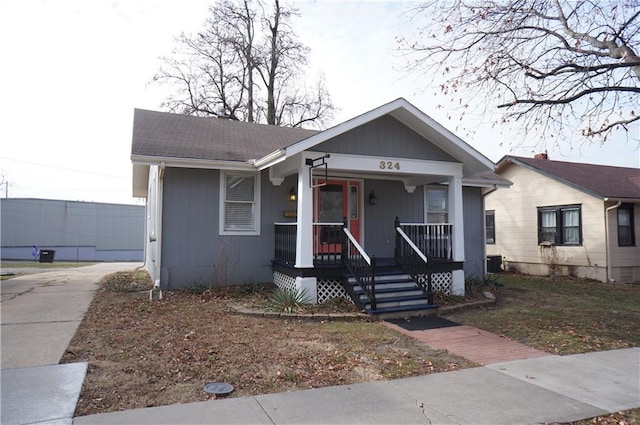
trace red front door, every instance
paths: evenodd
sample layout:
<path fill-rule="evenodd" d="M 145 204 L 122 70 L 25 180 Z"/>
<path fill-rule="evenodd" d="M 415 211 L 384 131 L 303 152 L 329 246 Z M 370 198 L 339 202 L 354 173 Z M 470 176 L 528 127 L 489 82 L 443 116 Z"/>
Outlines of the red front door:
<path fill-rule="evenodd" d="M 361 195 L 361 182 L 350 180 L 328 180 L 326 185 L 314 188 L 314 221 L 315 251 L 321 253 L 336 253 L 341 251 L 341 238 L 342 230 L 335 228 L 340 225 L 347 219 L 348 228 L 357 241 L 360 241 Z"/>

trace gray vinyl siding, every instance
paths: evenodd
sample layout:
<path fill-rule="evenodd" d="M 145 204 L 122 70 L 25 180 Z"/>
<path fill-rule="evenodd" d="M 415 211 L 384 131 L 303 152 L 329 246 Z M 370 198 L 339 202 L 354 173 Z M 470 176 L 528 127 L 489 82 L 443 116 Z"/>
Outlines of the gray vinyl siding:
<path fill-rule="evenodd" d="M 463 216 L 464 226 L 465 260 L 464 267 L 465 279 L 484 276 L 485 264 L 484 237 L 484 226 L 483 228 L 484 213 L 482 193 L 480 188 L 468 187 L 463 187 Z"/>
<path fill-rule="evenodd" d="M 219 170 L 167 168 L 164 177 L 163 202 L 162 266 L 161 279 L 163 288 L 172 289 L 189 286 L 196 283 L 211 284 L 220 276 L 226 274 L 214 270 L 214 264 L 227 268 L 225 284 L 237 284 L 272 281 L 271 260 L 273 256 L 274 236 L 274 222 L 287 221 L 283 217 L 289 190 L 296 180 L 296 176 L 288 177 L 281 186 L 273 186 L 268 179 L 268 171 L 261 172 L 261 235 L 219 236 L 220 174 Z"/>
<path fill-rule="evenodd" d="M 279 186 L 274 186 L 269 182 L 267 170 L 261 173 L 261 235 L 219 236 L 219 170 L 206 170 L 167 168 L 164 178 L 162 254 L 162 286 L 166 289 L 186 287 L 196 283 L 212 284 L 215 275 L 213 267 L 216 262 L 225 265 L 229 271 L 226 283 L 235 284 L 270 281 L 272 277 L 271 261 L 273 257 L 274 235 L 274 223 L 295 220 L 284 218 L 284 210 L 295 210 L 295 204 L 287 201 L 289 189 L 295 184 L 297 176 L 290 176 Z M 407 193 L 401 182 L 377 180 L 364 180 L 364 247 L 368 253 L 380 258 L 393 257 L 395 236 L 394 221 L 397 215 L 402 222 L 423 222 L 424 212 L 424 191 L 420 186 L 412 193 Z M 484 271 L 482 195 L 479 188 L 463 188 L 465 238 L 465 276 L 477 275 Z M 369 205 L 368 198 L 371 191 L 375 191 L 378 201 L 376 205 Z"/>
<path fill-rule="evenodd" d="M 145 206 L 26 198 L 10 198 L 0 201 L 2 259 L 13 259 L 32 260 L 32 246 L 35 245 L 41 249 L 51 249 L 56 251 L 55 260 L 76 261 L 142 261 L 144 249 Z"/>
<path fill-rule="evenodd" d="M 371 255 L 381 258 L 390 258 L 394 256 L 395 233 L 394 224 L 396 216 L 400 218 L 401 222 L 423 222 L 424 212 L 422 187 L 417 187 L 413 193 L 407 193 L 402 182 L 377 180 L 366 180 L 364 184 L 364 218 L 365 222 L 364 239 L 365 250 Z M 377 205 L 369 205 L 369 195 L 372 191 L 376 192 L 377 200 Z"/>
<path fill-rule="evenodd" d="M 419 159 L 441 161 L 460 162 L 453 157 L 431 143 L 391 116 L 384 116 L 369 123 L 351 130 L 319 145 L 313 150 L 347 154 Z"/>

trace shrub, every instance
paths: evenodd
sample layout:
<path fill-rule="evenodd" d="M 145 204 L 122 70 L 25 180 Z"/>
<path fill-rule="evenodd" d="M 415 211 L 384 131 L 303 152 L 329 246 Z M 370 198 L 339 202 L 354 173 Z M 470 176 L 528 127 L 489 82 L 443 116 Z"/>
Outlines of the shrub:
<path fill-rule="evenodd" d="M 271 295 L 269 301 L 269 307 L 275 310 L 290 313 L 295 310 L 302 308 L 304 304 L 310 304 L 311 300 L 307 295 L 306 289 L 296 291 L 280 288 L 276 288 Z"/>

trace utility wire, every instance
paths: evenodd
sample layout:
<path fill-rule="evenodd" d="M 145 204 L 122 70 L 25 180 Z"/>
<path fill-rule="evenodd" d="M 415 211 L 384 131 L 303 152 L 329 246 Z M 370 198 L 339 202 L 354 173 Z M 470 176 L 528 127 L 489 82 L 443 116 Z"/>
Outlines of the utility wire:
<path fill-rule="evenodd" d="M 2 157 L 1 159 L 11 161 L 45 167 L 69 171 L 87 174 L 97 175 L 99 176 L 117 178 L 125 179 L 129 179 L 129 177 L 108 174 L 82 170 L 68 168 L 55 166 L 39 163 L 15 159 L 6 157 Z"/>

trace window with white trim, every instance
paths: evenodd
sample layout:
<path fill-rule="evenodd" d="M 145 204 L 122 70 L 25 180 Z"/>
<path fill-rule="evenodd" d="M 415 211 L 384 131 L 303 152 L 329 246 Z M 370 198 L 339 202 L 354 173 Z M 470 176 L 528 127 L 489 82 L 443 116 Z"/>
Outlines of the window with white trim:
<path fill-rule="evenodd" d="M 220 234 L 231 234 L 240 235 L 244 234 L 253 235 L 258 235 L 260 232 L 260 207 L 259 203 L 260 183 L 259 174 L 228 172 L 222 171 L 221 176 L 220 229 Z"/>
<path fill-rule="evenodd" d="M 448 188 L 433 188 L 427 187 L 425 197 L 426 201 L 425 203 L 426 219 L 427 223 L 433 224 L 448 223 L 448 203 L 447 201 L 448 193 Z"/>

